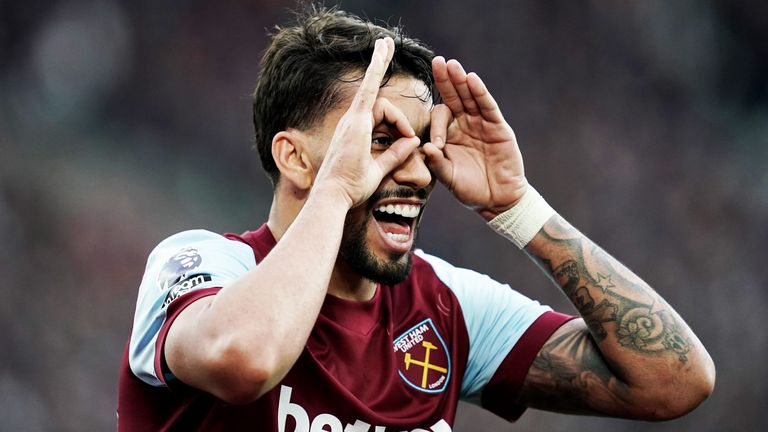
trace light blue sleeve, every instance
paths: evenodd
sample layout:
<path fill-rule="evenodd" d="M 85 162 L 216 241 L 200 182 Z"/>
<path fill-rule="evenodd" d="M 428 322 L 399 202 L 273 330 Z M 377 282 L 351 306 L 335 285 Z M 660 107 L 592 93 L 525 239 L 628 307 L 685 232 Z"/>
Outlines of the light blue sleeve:
<path fill-rule="evenodd" d="M 164 240 L 151 252 L 139 290 L 129 347 L 129 362 L 132 372 L 143 381 L 154 386 L 164 386 L 163 382 L 157 375 L 155 368 L 155 357 L 159 333 L 166 319 L 168 306 L 180 297 L 200 289 L 226 286 L 257 265 L 252 250 L 247 244 L 228 239 L 218 234 L 203 230 L 191 230 L 176 234 Z"/>
<path fill-rule="evenodd" d="M 442 283 L 449 287 L 458 299 L 467 328 L 469 339 L 469 357 L 462 383 L 460 398 L 479 405 L 481 392 L 493 376 L 501 363 L 532 323 L 541 315 L 552 309 L 513 290 L 507 285 L 499 283 L 487 276 L 470 270 L 455 267 L 439 258 L 417 250 L 418 255 L 429 263 Z"/>

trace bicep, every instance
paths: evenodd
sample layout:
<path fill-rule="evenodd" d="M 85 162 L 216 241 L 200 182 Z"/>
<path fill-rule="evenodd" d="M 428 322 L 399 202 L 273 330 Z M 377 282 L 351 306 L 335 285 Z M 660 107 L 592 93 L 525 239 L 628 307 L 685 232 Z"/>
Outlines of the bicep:
<path fill-rule="evenodd" d="M 220 311 L 215 311 L 214 303 L 217 296 L 212 295 L 194 300 L 183 308 L 170 325 L 163 349 L 168 372 L 177 380 L 187 385 L 209 393 L 229 403 L 238 404 L 250 402 L 272 387 L 265 387 L 264 364 L 244 350 L 240 349 L 241 345 L 231 343 L 235 339 L 231 332 L 221 326 L 230 326 L 229 319 L 213 319 L 217 315 L 221 318 Z"/>
<path fill-rule="evenodd" d="M 199 318 L 210 306 L 213 296 L 208 296 L 197 300 L 189 304 L 179 313 L 171 324 L 167 334 L 163 348 L 163 353 L 169 372 L 177 379 L 190 386 L 208 391 L 210 379 L 204 372 L 208 369 L 204 367 L 210 346 L 205 342 L 205 335 L 200 332 Z"/>
<path fill-rule="evenodd" d="M 629 417 L 631 412 L 630 393 L 628 386 L 617 378 L 604 359 L 582 319 L 575 319 L 563 325 L 545 343 L 531 365 L 519 395 L 519 403 L 534 408 L 565 413 Z"/>

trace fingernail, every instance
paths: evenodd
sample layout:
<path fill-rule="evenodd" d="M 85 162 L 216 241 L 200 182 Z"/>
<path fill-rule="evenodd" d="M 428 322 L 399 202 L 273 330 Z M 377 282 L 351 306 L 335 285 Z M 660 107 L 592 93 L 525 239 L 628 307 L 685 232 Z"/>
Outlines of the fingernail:
<path fill-rule="evenodd" d="M 443 141 L 442 137 L 438 136 L 434 138 L 433 143 L 434 145 L 438 147 L 442 146 L 443 142 Z"/>

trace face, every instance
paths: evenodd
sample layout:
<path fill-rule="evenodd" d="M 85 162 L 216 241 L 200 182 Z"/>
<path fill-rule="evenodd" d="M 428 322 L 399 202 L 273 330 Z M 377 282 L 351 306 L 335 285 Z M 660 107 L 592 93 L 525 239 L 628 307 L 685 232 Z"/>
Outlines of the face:
<path fill-rule="evenodd" d="M 366 202 L 350 211 L 347 216 L 339 257 L 356 273 L 371 280 L 386 284 L 392 284 L 402 281 L 410 272 L 412 251 L 423 209 L 434 184 L 433 177 L 426 166 L 422 150 L 416 149 L 407 160 L 384 178 L 378 188 Z M 409 77 L 395 76 L 379 91 L 379 97 L 387 99 L 404 113 L 419 137 L 425 142 L 428 138 L 431 102 L 422 100 L 427 93 L 426 86 L 420 81 Z M 393 125 L 382 123 L 374 126 L 372 134 L 371 152 L 376 157 L 401 136 Z M 346 110 L 347 101 L 340 109 L 329 113 L 323 124 L 324 129 L 320 135 L 326 138 L 325 145 L 330 141 L 339 118 Z"/>

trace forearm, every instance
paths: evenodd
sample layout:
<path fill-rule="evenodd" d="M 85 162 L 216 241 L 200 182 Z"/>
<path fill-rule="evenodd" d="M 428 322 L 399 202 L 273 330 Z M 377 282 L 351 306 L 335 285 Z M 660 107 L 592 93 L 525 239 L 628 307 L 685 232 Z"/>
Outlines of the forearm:
<path fill-rule="evenodd" d="M 295 362 L 302 351 L 326 295 L 332 270 L 337 256 L 348 206 L 344 201 L 317 190 L 312 193 L 297 217 L 271 252 L 255 268 L 233 283 L 223 289 L 203 307 L 195 304 L 190 316 L 182 316 L 184 323 L 177 322 L 172 326 L 167 350 L 180 349 L 175 356 L 176 364 L 169 362 L 173 372 L 188 384 L 205 389 L 225 399 L 233 381 L 243 382 L 243 389 L 234 394 L 244 393 L 246 399 L 258 396 L 279 382 Z M 239 394 L 231 399 L 240 400 Z"/>
<path fill-rule="evenodd" d="M 681 317 L 645 282 L 583 235 L 559 216 L 552 216 L 524 249 L 561 288 L 582 316 L 606 364 L 617 380 L 635 395 L 654 397 L 674 390 L 676 386 L 701 386 L 710 389 L 715 376 L 711 359 L 698 339 Z"/>
<path fill-rule="evenodd" d="M 560 218 L 528 183 L 516 137 L 482 80 L 474 74 L 467 74 L 458 62 L 437 57 L 432 61 L 435 80 L 446 107 L 436 106 L 432 114 L 431 142 L 423 146 L 431 169 L 461 203 L 477 212 L 495 230 L 531 255 L 563 290 L 585 320 L 574 320 L 556 330 L 537 354 L 518 396 L 518 402 L 528 406 L 574 412 L 654 419 L 675 417 L 696 406 L 711 391 L 714 380 L 714 367 L 702 345 L 677 313 L 644 282 Z M 676 404 L 675 397 L 689 400 L 669 409 L 667 402 Z M 686 387 L 679 394 L 675 386 Z"/>

